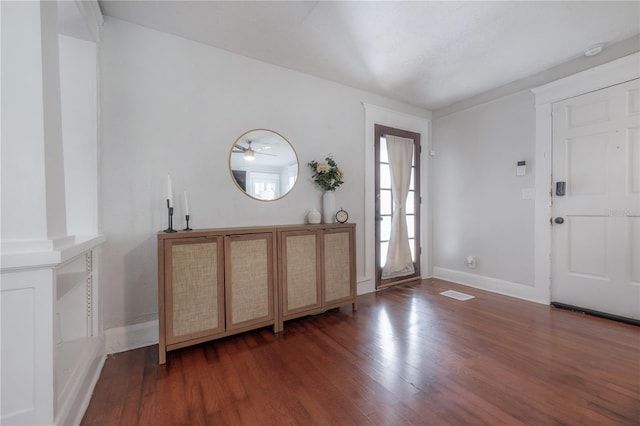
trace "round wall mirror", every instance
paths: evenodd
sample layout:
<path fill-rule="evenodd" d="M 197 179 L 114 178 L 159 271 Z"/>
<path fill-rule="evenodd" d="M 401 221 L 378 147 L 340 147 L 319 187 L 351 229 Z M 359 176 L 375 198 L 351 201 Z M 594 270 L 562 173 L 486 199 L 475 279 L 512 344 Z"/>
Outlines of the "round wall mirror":
<path fill-rule="evenodd" d="M 279 199 L 289 193 L 294 186 L 298 176 L 298 160 L 295 151 L 289 142 L 279 133 L 266 129 L 256 129 L 246 132 L 237 138 L 232 147 L 229 157 L 229 167 L 232 178 L 236 185 L 240 189 L 247 195 L 258 200 L 266 201 Z"/>

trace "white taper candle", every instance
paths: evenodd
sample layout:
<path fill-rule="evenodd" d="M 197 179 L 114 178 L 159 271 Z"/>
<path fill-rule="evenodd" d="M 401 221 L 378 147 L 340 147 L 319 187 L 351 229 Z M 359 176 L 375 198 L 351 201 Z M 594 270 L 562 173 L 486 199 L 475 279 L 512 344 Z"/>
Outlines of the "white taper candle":
<path fill-rule="evenodd" d="M 184 194 L 184 201 L 185 211 L 185 215 L 189 215 L 189 204 L 187 191 L 185 189 Z"/>
<path fill-rule="evenodd" d="M 167 198 L 169 201 L 169 207 L 173 207 L 172 185 L 172 180 L 170 175 L 168 175 L 167 178 Z"/>

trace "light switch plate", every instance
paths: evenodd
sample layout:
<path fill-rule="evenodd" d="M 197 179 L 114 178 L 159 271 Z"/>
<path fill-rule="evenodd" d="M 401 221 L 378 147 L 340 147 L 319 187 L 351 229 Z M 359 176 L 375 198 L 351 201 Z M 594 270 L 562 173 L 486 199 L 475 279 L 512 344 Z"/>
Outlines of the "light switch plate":
<path fill-rule="evenodd" d="M 532 200 L 535 199 L 535 188 L 523 188 L 521 194 L 522 192 L 522 199 L 528 199 Z"/>

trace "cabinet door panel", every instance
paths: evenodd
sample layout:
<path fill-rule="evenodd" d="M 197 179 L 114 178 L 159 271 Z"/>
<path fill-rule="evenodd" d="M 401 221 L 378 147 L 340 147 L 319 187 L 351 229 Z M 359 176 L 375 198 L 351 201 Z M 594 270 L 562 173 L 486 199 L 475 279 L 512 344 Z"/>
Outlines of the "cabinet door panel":
<path fill-rule="evenodd" d="M 273 296 L 273 234 L 252 234 L 240 236 L 230 236 L 225 238 L 226 250 L 226 265 L 227 329 L 246 326 L 252 323 L 270 320 L 274 319 Z"/>
<path fill-rule="evenodd" d="M 169 263 L 171 272 L 167 277 L 167 292 L 166 297 L 168 306 L 167 313 L 167 343 L 170 344 L 223 332 L 224 331 L 223 300 L 224 291 L 223 284 L 224 272 L 222 262 L 222 238 L 213 239 L 196 239 L 172 241 L 166 244 L 165 260 Z"/>
<path fill-rule="evenodd" d="M 351 245 L 353 244 L 353 240 L 352 233 L 348 230 L 342 230 L 338 231 L 325 231 L 323 236 L 324 268 L 324 288 L 325 302 L 328 304 L 355 297 L 353 293 L 354 289 L 352 282 L 354 278 L 354 269 Z"/>
<path fill-rule="evenodd" d="M 317 256 L 318 252 L 318 238 L 317 233 L 304 232 L 300 233 L 284 233 L 282 238 L 284 255 L 282 260 L 283 266 L 283 308 L 285 316 L 298 311 L 320 306 L 321 304 Z"/>

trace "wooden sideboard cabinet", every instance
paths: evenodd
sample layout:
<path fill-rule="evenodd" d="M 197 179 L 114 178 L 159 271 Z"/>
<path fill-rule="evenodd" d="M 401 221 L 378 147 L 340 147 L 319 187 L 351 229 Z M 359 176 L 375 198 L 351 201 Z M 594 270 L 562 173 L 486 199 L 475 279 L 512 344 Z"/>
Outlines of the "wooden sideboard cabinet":
<path fill-rule="evenodd" d="M 326 224 L 324 225 L 311 225 L 278 227 L 278 256 L 280 295 L 280 313 L 283 321 L 341 306 L 351 304 L 354 312 L 357 308 L 355 253 L 355 224 Z"/>
<path fill-rule="evenodd" d="M 276 333 L 283 327 L 277 311 L 276 261 L 276 229 L 272 227 L 257 228 L 220 229 L 158 234 L 158 289 L 159 311 L 159 363 L 164 365 L 168 351 L 272 324 Z"/>
<path fill-rule="evenodd" d="M 355 224 L 325 224 L 200 230 L 158 234 L 159 364 L 166 363 L 166 352 L 234 334 L 271 325 L 276 333 L 283 329 L 283 321 L 349 304 L 356 309 Z"/>

